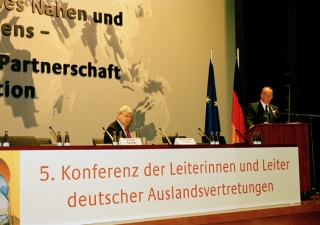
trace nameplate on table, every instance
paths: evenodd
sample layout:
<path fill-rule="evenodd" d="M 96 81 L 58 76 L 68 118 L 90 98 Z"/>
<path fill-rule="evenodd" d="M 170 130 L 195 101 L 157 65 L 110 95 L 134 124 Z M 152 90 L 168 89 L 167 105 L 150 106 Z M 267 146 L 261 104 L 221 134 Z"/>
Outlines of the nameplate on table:
<path fill-rule="evenodd" d="M 139 138 L 120 138 L 119 141 L 119 145 L 142 145 L 141 139 Z"/>
<path fill-rule="evenodd" d="M 196 143 L 194 139 L 192 138 L 175 138 L 174 146 L 175 145 L 196 145 Z"/>

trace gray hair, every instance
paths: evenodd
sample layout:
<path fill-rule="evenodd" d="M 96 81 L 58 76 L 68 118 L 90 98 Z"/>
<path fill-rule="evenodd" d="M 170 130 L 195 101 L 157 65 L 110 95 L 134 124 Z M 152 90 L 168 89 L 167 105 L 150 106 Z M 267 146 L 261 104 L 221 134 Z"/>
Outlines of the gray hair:
<path fill-rule="evenodd" d="M 270 89 L 272 92 L 273 90 L 271 87 L 267 86 L 266 86 L 262 88 L 261 92 L 262 94 L 265 89 Z"/>
<path fill-rule="evenodd" d="M 120 107 L 118 111 L 118 113 L 132 113 L 133 115 L 133 110 L 128 106 L 126 105 L 124 105 Z"/>

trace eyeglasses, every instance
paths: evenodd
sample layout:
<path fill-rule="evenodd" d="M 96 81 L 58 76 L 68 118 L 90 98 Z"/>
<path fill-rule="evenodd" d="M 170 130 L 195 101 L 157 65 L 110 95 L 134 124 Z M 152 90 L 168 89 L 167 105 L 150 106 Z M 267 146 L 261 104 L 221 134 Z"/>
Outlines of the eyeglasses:
<path fill-rule="evenodd" d="M 133 118 L 133 116 L 128 114 L 123 114 L 126 118 L 131 119 Z"/>
<path fill-rule="evenodd" d="M 271 99 L 274 97 L 272 96 L 270 96 L 262 95 L 264 98 Z"/>

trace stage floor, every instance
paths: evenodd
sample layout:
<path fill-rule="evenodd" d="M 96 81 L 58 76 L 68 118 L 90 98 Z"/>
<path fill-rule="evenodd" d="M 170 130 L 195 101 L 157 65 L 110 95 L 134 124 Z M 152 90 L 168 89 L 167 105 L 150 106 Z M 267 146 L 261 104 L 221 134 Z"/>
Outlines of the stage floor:
<path fill-rule="evenodd" d="M 130 221 L 115 223 L 102 223 L 106 225 L 109 224 L 144 225 L 215 225 L 219 224 L 238 225 L 246 225 L 250 224 L 255 225 L 257 224 L 262 225 L 278 224 L 285 225 L 297 225 L 301 224 L 316 225 L 320 224 L 320 199 L 316 199 L 310 200 L 303 201 L 299 204 L 285 205 L 251 208 L 236 210 L 221 211 L 203 214 L 196 214 L 171 217 Z"/>

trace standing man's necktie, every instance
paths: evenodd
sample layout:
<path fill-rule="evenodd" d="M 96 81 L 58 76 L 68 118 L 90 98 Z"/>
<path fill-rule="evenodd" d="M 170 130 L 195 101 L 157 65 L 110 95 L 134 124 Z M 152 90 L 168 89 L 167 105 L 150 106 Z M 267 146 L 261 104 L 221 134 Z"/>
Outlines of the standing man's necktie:
<path fill-rule="evenodd" d="M 127 138 L 131 138 L 130 134 L 127 128 L 125 128 L 125 130 Z"/>
<path fill-rule="evenodd" d="M 265 108 L 265 114 L 266 112 L 268 116 L 267 119 L 269 123 L 270 121 L 270 117 L 268 109 L 268 105 L 266 105 Z"/>

